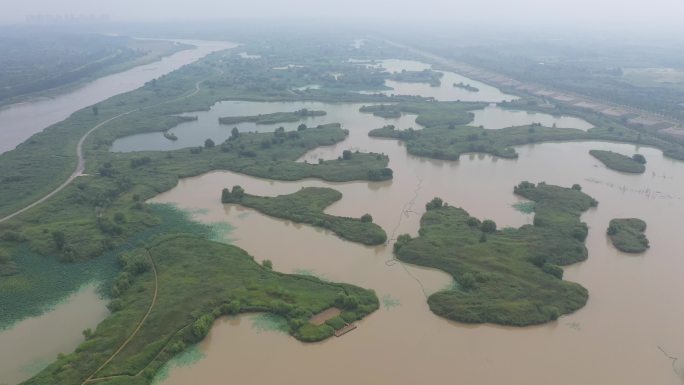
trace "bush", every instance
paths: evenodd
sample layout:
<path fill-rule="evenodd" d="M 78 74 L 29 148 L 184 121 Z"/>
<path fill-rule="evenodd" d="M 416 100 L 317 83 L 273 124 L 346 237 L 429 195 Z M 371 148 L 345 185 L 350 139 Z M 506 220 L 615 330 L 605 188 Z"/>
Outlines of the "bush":
<path fill-rule="evenodd" d="M 542 270 L 546 273 L 551 275 L 559 279 L 562 279 L 564 271 L 561 267 L 553 264 L 546 263 L 542 266 Z"/>
<path fill-rule="evenodd" d="M 641 164 L 646 164 L 647 162 L 644 156 L 640 154 L 634 154 L 631 158 Z"/>
<path fill-rule="evenodd" d="M 457 281 L 460 287 L 464 290 L 471 290 L 475 288 L 476 284 L 476 280 L 473 274 L 472 274 L 468 272 L 463 274 L 462 274 Z"/>
<path fill-rule="evenodd" d="M 310 323 L 301 326 L 297 332 L 297 335 L 299 339 L 305 342 L 314 342 L 323 340 L 330 337 L 334 334 L 334 329 L 326 324 L 318 326 L 314 325 Z"/>
<path fill-rule="evenodd" d="M 214 321 L 214 318 L 212 314 L 204 314 L 197 319 L 193 324 L 192 329 L 193 334 L 198 340 L 204 338 L 208 333 Z"/>
<path fill-rule="evenodd" d="M 57 230 L 52 232 L 52 237 L 54 242 L 57 249 L 58 250 L 63 250 L 66 243 L 66 241 L 65 234 L 61 231 Z"/>
<path fill-rule="evenodd" d="M 361 221 L 365 223 L 372 223 L 373 221 L 373 219 L 371 215 L 367 213 L 361 217 Z"/>
<path fill-rule="evenodd" d="M 496 223 L 492 220 L 486 219 L 487 220 L 483 220 L 481 226 L 481 230 L 485 233 L 492 233 L 496 231 L 497 227 Z"/>
<path fill-rule="evenodd" d="M 442 208 L 444 204 L 443 205 L 443 200 L 440 198 L 436 197 L 426 204 L 426 210 L 431 210 L 435 209 Z"/>
<path fill-rule="evenodd" d="M 340 316 L 336 316 L 326 321 L 325 323 L 329 326 L 336 330 L 338 330 L 344 327 L 346 323 L 344 319 Z"/>
<path fill-rule="evenodd" d="M 398 236 L 396 241 L 395 242 L 393 248 L 394 253 L 398 252 L 401 248 L 401 247 L 407 243 L 412 239 L 410 235 L 408 234 L 403 234 Z"/>
<path fill-rule="evenodd" d="M 205 140 L 204 144 L 205 148 L 213 148 L 215 146 L 215 142 L 211 139 L 209 138 Z"/>
<path fill-rule="evenodd" d="M 345 322 L 350 323 L 351 323 L 359 319 L 357 314 L 355 312 L 351 311 L 345 311 L 341 313 L 340 316 Z"/>

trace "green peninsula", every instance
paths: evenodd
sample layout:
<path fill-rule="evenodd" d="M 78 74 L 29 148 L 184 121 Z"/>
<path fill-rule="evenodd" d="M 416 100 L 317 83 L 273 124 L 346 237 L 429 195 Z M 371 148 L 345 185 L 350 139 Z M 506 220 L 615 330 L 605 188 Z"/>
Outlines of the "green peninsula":
<path fill-rule="evenodd" d="M 246 194 L 240 186 L 234 186 L 232 190 L 224 189 L 222 193 L 222 203 L 234 203 L 255 209 L 267 215 L 288 220 L 299 223 L 304 223 L 330 230 L 342 238 L 368 245 L 378 245 L 384 243 L 387 237 L 385 231 L 376 224 L 372 223 L 372 217 L 367 214 L 359 218 L 342 217 L 325 214 L 324 209 L 342 198 L 342 194 L 338 191 L 328 188 L 318 188 L 312 187 L 304 188 L 292 194 L 269 197 L 264 197 Z"/>
<path fill-rule="evenodd" d="M 291 122 L 296 122 L 308 117 L 323 116 L 327 115 L 325 111 L 315 110 L 302 109 L 292 112 L 279 112 L 247 116 L 241 116 L 219 117 L 219 123 L 225 125 L 236 124 L 246 122 L 251 122 L 262 125 Z"/>

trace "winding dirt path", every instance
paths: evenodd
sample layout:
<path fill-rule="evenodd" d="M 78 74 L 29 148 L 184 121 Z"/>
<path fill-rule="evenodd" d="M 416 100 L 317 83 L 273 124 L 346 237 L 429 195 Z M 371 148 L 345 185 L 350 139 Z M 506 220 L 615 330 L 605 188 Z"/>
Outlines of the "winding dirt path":
<path fill-rule="evenodd" d="M 109 364 L 130 342 L 137 334 L 151 313 L 156 303 L 158 292 L 158 276 L 155 263 L 149 250 L 146 252 L 151 263 L 155 284 L 152 299 L 145 315 L 138 323 L 135 329 L 119 347 L 116 351 L 111 354 L 106 361 L 81 383 L 81 385 L 91 382 L 120 376 L 114 376 L 98 378 L 93 378 L 96 374 Z"/>
<path fill-rule="evenodd" d="M 133 109 L 117 115 L 99 123 L 86 132 L 79 140 L 77 145 L 76 152 L 78 160 L 77 166 L 71 175 L 59 186 L 47 194 L 36 201 L 4 217 L 0 218 L 0 223 L 5 222 L 39 205 L 58 193 L 74 181 L 77 177 L 82 175 L 86 165 L 86 160 L 83 151 L 83 144 L 92 132 L 113 121 L 132 113 L 157 107 L 165 104 L 182 100 L 195 96 L 201 90 L 200 86 L 206 79 L 198 81 L 195 85 L 195 89 L 192 93 L 170 100 L 146 107 Z"/>

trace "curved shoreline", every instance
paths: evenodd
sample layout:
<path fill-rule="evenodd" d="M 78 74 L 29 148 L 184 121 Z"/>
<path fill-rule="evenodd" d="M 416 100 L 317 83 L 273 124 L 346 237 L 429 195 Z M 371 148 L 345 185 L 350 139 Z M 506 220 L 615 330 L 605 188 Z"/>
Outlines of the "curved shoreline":
<path fill-rule="evenodd" d="M 0 110 L 0 133 L 3 137 L 0 147 L 0 154 L 10 151 L 27 140 L 33 135 L 44 130 L 48 127 L 67 118 L 74 112 L 112 97 L 139 88 L 147 82 L 169 73 L 185 65 L 190 64 L 215 51 L 225 49 L 234 48 L 236 44 L 228 42 L 207 41 L 175 39 L 166 39 L 180 43 L 194 45 L 194 49 L 183 50 L 162 58 L 156 61 L 131 68 L 124 71 L 104 76 L 88 82 L 74 89 L 54 97 L 21 102 L 4 106 Z"/>

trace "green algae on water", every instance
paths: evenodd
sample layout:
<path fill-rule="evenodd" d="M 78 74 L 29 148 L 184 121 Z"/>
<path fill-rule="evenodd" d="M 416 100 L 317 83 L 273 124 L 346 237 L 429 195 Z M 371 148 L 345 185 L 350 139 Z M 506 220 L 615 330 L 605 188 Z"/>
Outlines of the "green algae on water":
<path fill-rule="evenodd" d="M 151 384 L 156 385 L 160 384 L 169 377 L 171 371 L 176 368 L 188 367 L 193 365 L 205 357 L 205 354 L 200 350 L 198 345 L 193 345 L 173 358 L 165 364 L 163 365 L 154 378 Z"/>
<path fill-rule="evenodd" d="M 288 333 L 289 329 L 288 323 L 286 319 L 280 316 L 274 314 L 268 313 L 260 313 L 249 317 L 252 323 L 252 327 L 257 330 L 257 333 L 268 332 L 277 332 Z"/>

